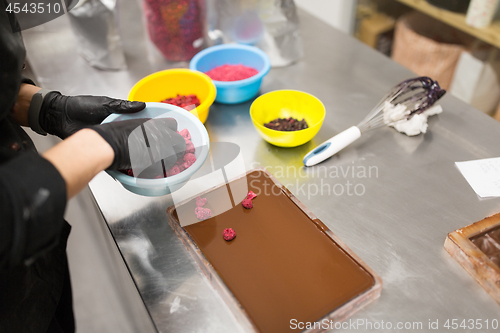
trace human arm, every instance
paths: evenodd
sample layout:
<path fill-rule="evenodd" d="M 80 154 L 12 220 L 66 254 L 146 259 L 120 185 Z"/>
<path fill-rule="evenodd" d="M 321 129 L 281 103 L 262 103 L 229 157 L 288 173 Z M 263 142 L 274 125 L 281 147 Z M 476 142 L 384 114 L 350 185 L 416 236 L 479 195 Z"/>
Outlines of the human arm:
<path fill-rule="evenodd" d="M 92 130 L 86 129 L 79 132 L 48 150 L 42 155 L 32 151 L 27 151 L 20 153 L 15 157 L 0 165 L 0 209 L 2 213 L 0 227 L 0 267 L 14 267 L 36 258 L 57 243 L 62 228 L 64 224 L 64 213 L 67 200 L 80 191 L 97 173 L 110 165 L 113 160 L 114 154 L 112 149 L 101 136 Z"/>
<path fill-rule="evenodd" d="M 99 124 L 108 116 L 113 113 L 131 113 L 140 111 L 145 108 L 145 103 L 141 102 L 134 102 L 102 96 L 66 96 L 55 91 L 45 92 L 44 97 L 39 109 L 29 109 L 34 95 L 40 92 L 41 88 L 31 84 L 26 83 L 22 83 L 20 87 L 19 93 L 15 104 L 11 111 L 10 115 L 20 126 L 30 126 L 34 130 L 40 134 L 52 134 L 64 139 L 75 133 L 79 130 L 86 127 Z"/>
<path fill-rule="evenodd" d="M 23 83 L 22 82 L 19 92 L 16 103 L 15 103 L 10 115 L 19 125 L 28 127 L 29 125 L 28 118 L 28 114 L 29 108 L 33 95 L 37 93 L 41 88 L 31 84 Z"/>
<path fill-rule="evenodd" d="M 0 165 L 0 210 L 1 214 L 0 227 L 0 268 L 20 265 L 49 249 L 56 243 L 64 222 L 63 218 L 66 201 L 77 193 L 99 172 L 110 167 L 114 169 L 130 168 L 129 137 L 135 138 L 131 133 L 147 121 L 146 118 L 107 124 L 81 130 L 53 147 L 41 155 L 31 151 L 22 152 Z M 149 146 L 155 154 L 164 157 L 165 165 L 177 162 L 176 154 L 185 149 L 185 145 L 180 147 L 174 143 L 184 139 L 175 132 L 177 125 L 174 119 L 151 120 L 145 125 L 146 131 L 154 135 L 150 136 Z M 143 156 L 149 157 L 149 153 L 145 151 Z M 150 159 L 144 158 L 145 164 Z"/>
<path fill-rule="evenodd" d="M 89 129 L 83 129 L 46 151 L 42 156 L 54 165 L 61 175 L 65 182 L 66 186 L 67 198 L 70 199 L 86 186 L 91 179 L 101 171 L 110 166 L 114 158 L 114 153 L 111 147 L 96 131 Z"/>

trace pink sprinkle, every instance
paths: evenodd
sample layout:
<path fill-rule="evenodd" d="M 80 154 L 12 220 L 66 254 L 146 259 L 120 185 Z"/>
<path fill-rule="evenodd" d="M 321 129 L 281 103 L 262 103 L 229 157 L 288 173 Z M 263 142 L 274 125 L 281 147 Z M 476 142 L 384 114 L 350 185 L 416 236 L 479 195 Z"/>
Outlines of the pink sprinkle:
<path fill-rule="evenodd" d="M 246 198 L 251 200 L 257 196 L 253 191 L 249 191 Z"/>
<path fill-rule="evenodd" d="M 226 228 L 228 229 L 224 229 L 223 234 L 223 236 L 224 240 L 229 241 L 233 240 L 236 236 L 236 235 L 235 231 L 231 228 Z"/>
<path fill-rule="evenodd" d="M 197 207 L 201 207 L 205 205 L 207 201 L 207 198 L 201 198 L 199 195 L 196 199 L 196 205 Z"/>
<path fill-rule="evenodd" d="M 244 198 L 242 202 L 242 206 L 247 209 L 251 209 L 253 206 L 252 200 L 247 198 Z"/>
<path fill-rule="evenodd" d="M 212 79 L 218 81 L 236 81 L 246 79 L 255 75 L 259 73 L 257 70 L 251 67 L 245 66 L 241 64 L 235 65 L 226 64 L 221 66 L 216 67 L 210 70 L 205 73 Z"/>
<path fill-rule="evenodd" d="M 211 217 L 211 211 L 209 208 L 197 207 L 195 209 L 195 213 L 198 219 L 201 220 L 205 220 Z"/>

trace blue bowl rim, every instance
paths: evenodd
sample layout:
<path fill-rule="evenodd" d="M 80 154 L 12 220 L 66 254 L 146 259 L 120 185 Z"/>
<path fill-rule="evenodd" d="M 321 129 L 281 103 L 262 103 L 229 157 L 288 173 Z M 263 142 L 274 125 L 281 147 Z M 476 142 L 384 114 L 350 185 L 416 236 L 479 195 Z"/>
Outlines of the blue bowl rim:
<path fill-rule="evenodd" d="M 202 72 L 197 69 L 197 65 L 200 60 L 205 56 L 215 51 L 223 50 L 228 49 L 235 49 L 246 50 L 258 55 L 264 60 L 264 68 L 257 74 L 249 78 L 241 80 L 235 81 L 222 81 L 212 80 L 217 87 L 232 87 L 248 85 L 262 79 L 269 71 L 271 67 L 270 60 L 268 56 L 265 52 L 258 48 L 254 46 L 245 45 L 241 44 L 221 44 L 223 45 L 218 45 L 207 48 L 201 51 L 194 56 L 190 62 L 189 67 L 192 70 Z"/>
<path fill-rule="evenodd" d="M 124 174 L 116 170 L 107 170 L 105 171 L 118 181 L 132 187 L 139 188 L 146 190 L 150 189 L 153 190 L 160 187 L 177 185 L 187 181 L 201 168 L 209 154 L 210 144 L 208 133 L 205 127 L 197 117 L 180 107 L 164 103 L 154 102 L 146 102 L 146 109 L 150 106 L 159 107 L 168 111 L 174 111 L 191 119 L 201 131 L 202 137 L 202 146 L 206 145 L 207 147 L 197 159 L 193 165 L 187 169 L 176 175 L 165 178 L 153 179 L 141 179 L 141 186 L 137 186 L 136 178 Z M 112 114 L 103 120 L 102 124 L 111 122 L 125 114 Z"/>

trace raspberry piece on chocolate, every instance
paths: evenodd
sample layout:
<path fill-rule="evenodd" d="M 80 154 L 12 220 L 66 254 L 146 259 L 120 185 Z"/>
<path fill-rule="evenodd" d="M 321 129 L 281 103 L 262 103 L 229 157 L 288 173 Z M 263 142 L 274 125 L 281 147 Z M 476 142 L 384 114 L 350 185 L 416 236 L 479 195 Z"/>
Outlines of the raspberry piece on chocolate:
<path fill-rule="evenodd" d="M 198 219 L 201 220 L 205 220 L 211 217 L 212 216 L 211 211 L 209 208 L 197 207 L 195 209 L 195 213 Z"/>
<path fill-rule="evenodd" d="M 201 207 L 205 205 L 207 201 L 207 198 L 201 198 L 199 195 L 196 199 L 196 205 L 197 207 Z"/>
<path fill-rule="evenodd" d="M 257 196 L 253 191 L 249 191 L 246 198 L 251 200 Z"/>
<path fill-rule="evenodd" d="M 244 198 L 242 202 L 242 206 L 247 209 L 251 209 L 253 206 L 252 200 L 247 198 Z"/>
<path fill-rule="evenodd" d="M 233 240 L 236 236 L 236 235 L 235 231 L 231 228 L 225 228 L 223 232 L 223 236 L 224 240 L 229 241 Z"/>

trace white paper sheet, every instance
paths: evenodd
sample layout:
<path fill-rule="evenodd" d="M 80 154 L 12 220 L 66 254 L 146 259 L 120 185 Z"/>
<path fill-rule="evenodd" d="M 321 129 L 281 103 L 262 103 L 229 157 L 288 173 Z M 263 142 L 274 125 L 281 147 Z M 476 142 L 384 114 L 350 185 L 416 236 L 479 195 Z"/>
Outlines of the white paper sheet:
<path fill-rule="evenodd" d="M 496 158 L 492 158 L 461 162 L 454 162 L 462 174 L 476 193 L 476 194 L 482 198 L 493 197 L 500 197 L 500 157 Z"/>

